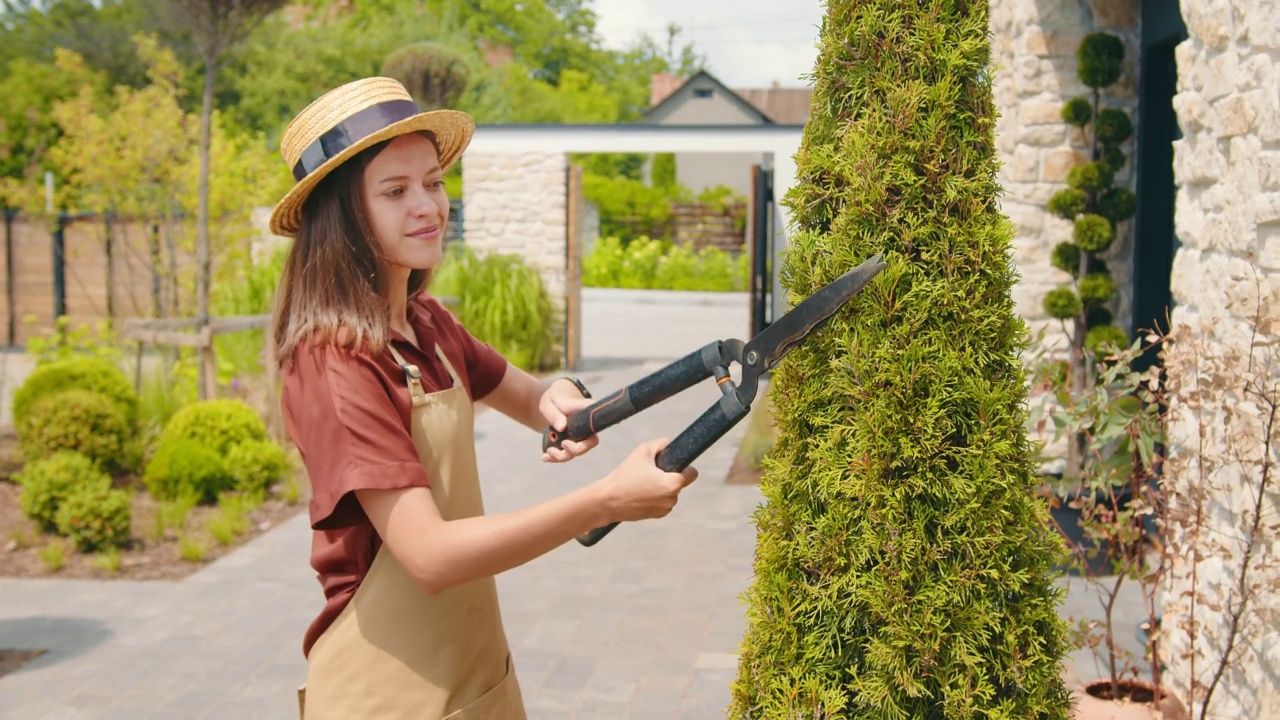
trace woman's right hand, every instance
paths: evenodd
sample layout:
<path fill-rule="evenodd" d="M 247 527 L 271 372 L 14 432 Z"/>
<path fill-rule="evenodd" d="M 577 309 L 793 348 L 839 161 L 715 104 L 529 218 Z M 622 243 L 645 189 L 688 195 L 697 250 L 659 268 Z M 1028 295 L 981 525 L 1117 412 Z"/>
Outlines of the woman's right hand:
<path fill-rule="evenodd" d="M 665 517 L 675 506 L 680 492 L 697 478 L 698 472 L 691 466 L 680 472 L 665 472 L 657 467 L 657 456 L 670 442 L 664 438 L 642 443 L 612 472 L 599 482 L 604 493 L 606 509 L 612 521 L 635 521 Z"/>

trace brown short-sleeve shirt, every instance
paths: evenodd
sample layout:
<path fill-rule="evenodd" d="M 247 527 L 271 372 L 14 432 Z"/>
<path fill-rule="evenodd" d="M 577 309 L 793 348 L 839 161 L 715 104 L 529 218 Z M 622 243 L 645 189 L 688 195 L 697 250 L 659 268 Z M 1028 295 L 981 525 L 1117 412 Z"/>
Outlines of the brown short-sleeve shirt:
<path fill-rule="evenodd" d="M 282 379 L 282 411 L 288 433 L 299 450 L 310 479 L 312 494 L 309 510 L 313 536 L 311 559 L 326 598 L 326 605 L 306 633 L 303 646 L 304 656 L 346 605 L 368 571 L 381 542 L 353 492 L 358 489 L 396 489 L 431 484 L 420 462 L 409 429 L 411 399 L 403 371 L 387 349 L 373 356 L 331 344 L 300 345 Z M 508 364 L 496 350 L 472 337 L 438 301 L 424 293 L 408 302 L 407 314 L 422 350 L 394 331 L 391 342 L 406 360 L 420 367 L 424 392 L 450 388 L 452 379 L 433 351 L 437 344 L 449 359 L 473 402 L 494 391 L 503 378 Z"/>

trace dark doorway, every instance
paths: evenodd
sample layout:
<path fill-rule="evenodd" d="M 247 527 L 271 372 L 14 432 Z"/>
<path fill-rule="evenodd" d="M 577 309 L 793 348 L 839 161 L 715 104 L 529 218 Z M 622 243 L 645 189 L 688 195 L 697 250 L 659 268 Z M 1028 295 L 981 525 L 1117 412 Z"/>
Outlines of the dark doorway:
<path fill-rule="evenodd" d="M 749 205 L 749 222 L 748 249 L 750 256 L 748 286 L 751 304 L 749 337 L 753 337 L 768 326 L 772 320 L 770 310 L 773 281 L 771 257 L 773 257 L 775 232 L 774 223 L 773 171 L 755 164 L 752 168 L 751 194 Z"/>
<path fill-rule="evenodd" d="M 1170 279 L 1173 258 L 1179 243 L 1175 233 L 1174 214 L 1176 190 L 1173 168 L 1173 142 L 1182 136 L 1172 102 L 1177 87 L 1176 45 L 1188 36 L 1177 0 L 1142 0 L 1139 96 L 1135 156 L 1137 207 L 1133 253 L 1133 334 L 1138 336 L 1152 329 L 1168 332 L 1167 319 L 1172 307 Z M 1148 366 L 1158 360 L 1154 353 L 1147 353 L 1141 365 Z"/>

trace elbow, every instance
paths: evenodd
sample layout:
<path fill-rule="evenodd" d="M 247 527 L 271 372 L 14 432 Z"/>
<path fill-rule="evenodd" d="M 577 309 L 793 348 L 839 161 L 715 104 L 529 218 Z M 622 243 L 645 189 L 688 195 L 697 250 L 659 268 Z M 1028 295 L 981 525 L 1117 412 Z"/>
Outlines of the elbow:
<path fill-rule="evenodd" d="M 450 576 L 439 563 L 427 562 L 422 562 L 409 569 L 409 573 L 417 586 L 428 596 L 436 596 L 458 584 L 457 579 Z"/>

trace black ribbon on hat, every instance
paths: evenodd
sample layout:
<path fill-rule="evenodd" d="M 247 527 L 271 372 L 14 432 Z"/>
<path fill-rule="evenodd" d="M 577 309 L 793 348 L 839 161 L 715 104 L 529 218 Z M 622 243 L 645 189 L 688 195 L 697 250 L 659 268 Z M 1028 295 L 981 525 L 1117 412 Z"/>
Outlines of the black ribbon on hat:
<path fill-rule="evenodd" d="M 353 114 L 319 137 L 304 149 L 292 170 L 295 180 L 300 181 L 326 162 L 370 135 L 394 123 L 408 118 L 421 112 L 415 101 L 400 99 L 372 105 Z"/>

